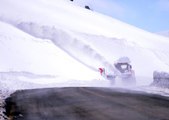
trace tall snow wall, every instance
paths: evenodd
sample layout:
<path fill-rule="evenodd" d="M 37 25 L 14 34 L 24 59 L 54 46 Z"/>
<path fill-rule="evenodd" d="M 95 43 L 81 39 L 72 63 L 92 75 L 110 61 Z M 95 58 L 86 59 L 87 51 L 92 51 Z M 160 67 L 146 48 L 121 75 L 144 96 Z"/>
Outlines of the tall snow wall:
<path fill-rule="evenodd" d="M 161 72 L 155 71 L 153 73 L 153 83 L 150 85 L 154 86 L 166 88 L 169 88 L 169 73 L 165 72 Z"/>

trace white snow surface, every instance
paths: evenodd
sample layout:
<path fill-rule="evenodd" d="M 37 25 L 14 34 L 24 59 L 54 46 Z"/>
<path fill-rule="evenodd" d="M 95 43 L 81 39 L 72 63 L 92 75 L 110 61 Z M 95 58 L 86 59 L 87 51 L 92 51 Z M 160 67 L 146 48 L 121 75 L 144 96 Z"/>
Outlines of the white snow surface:
<path fill-rule="evenodd" d="M 143 85 L 148 85 L 154 80 L 152 79 L 154 70 L 163 71 L 169 71 L 169 38 L 158 35 L 145 31 L 122 22 L 107 16 L 83 8 L 68 0 L 14 0 L 1 0 L 0 9 L 0 77 L 1 87 L 14 90 L 19 89 L 25 89 L 54 86 L 60 87 L 67 86 L 110 86 L 107 81 L 101 78 L 97 70 L 100 67 L 105 67 L 113 71 L 113 65 L 115 61 L 121 57 L 126 56 L 131 60 L 132 67 L 135 71 L 137 83 L 138 86 Z"/>
<path fill-rule="evenodd" d="M 165 31 L 158 32 L 155 34 L 161 35 L 167 37 L 169 37 L 169 30 L 167 30 Z"/>
<path fill-rule="evenodd" d="M 83 8 L 67 0 L 1 0 L 0 3 L 0 119 L 3 120 L 6 118 L 3 114 L 4 99 L 16 90 L 55 87 L 77 87 L 81 86 L 104 87 L 112 87 L 109 82 L 101 77 L 97 68 L 104 67 L 110 71 L 108 72 L 113 72 L 114 69 L 113 64 L 121 57 L 125 56 L 129 58 L 136 74 L 137 86 L 129 89 L 137 91 L 142 91 L 154 94 L 160 94 L 165 96 L 169 96 L 169 89 L 165 88 L 152 87 L 146 86 L 153 82 L 153 71 L 157 70 L 169 72 L 169 38 L 147 32 L 107 16 Z"/>

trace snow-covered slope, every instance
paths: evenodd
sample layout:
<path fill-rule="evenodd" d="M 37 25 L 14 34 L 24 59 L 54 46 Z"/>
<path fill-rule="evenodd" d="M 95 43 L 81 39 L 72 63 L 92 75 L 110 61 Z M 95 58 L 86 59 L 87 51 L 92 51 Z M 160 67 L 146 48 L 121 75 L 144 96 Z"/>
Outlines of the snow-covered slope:
<path fill-rule="evenodd" d="M 94 72 L 75 60 L 66 53 L 61 50 L 56 46 L 51 42 L 53 41 L 43 39 L 43 40 L 35 38 L 27 34 L 12 26 L 2 22 L 0 22 L 0 59 L 0 71 L 16 71 L 21 72 L 25 71 L 37 74 L 56 76 L 64 76 L 70 79 L 78 79 L 76 78 L 81 79 L 79 78 L 85 79 L 94 78 L 93 74 L 95 74 L 95 72 Z M 80 68 L 80 73 L 79 71 Z"/>
<path fill-rule="evenodd" d="M 78 64 L 82 63 L 81 65 L 87 70 L 87 66 L 89 71 L 95 70 L 99 67 L 103 66 L 112 67 L 113 63 L 117 59 L 122 56 L 127 56 L 131 59 L 134 69 L 136 73 L 137 80 L 140 84 L 145 83 L 143 78 L 147 78 L 146 84 L 148 84 L 152 81 L 153 71 L 156 70 L 169 71 L 169 48 L 169 39 L 158 35 L 147 32 L 104 15 L 91 11 L 85 9 L 75 5 L 71 2 L 67 0 L 24 0 L 1 0 L 0 9 L 0 20 L 16 27 L 25 32 L 30 34 L 29 38 L 30 37 L 36 37 L 36 40 L 40 40 L 42 42 L 37 42 L 41 45 L 36 44 L 35 46 L 45 45 L 50 43 L 50 46 L 46 46 L 45 50 L 38 50 L 39 52 L 35 56 L 41 55 L 42 53 L 47 55 L 45 56 L 41 56 L 44 61 L 50 57 L 46 56 L 50 53 L 45 52 L 50 50 L 54 52 L 58 51 L 58 48 L 52 48 L 57 46 L 64 51 L 77 61 Z M 34 72 L 38 72 L 43 70 L 41 64 L 37 62 L 40 59 L 32 56 L 34 55 L 25 55 L 24 56 L 35 62 L 34 67 L 25 67 L 26 70 L 29 70 Z M 54 65 L 54 61 L 59 61 L 54 54 L 51 55 L 56 59 L 50 59 L 49 65 L 45 66 L 51 70 L 50 74 L 55 74 L 55 69 L 57 69 L 58 65 Z M 66 69 L 68 68 L 69 70 L 65 71 L 61 75 L 69 74 L 71 72 L 68 72 L 72 68 L 78 70 L 82 73 L 81 68 L 74 68 L 75 64 L 71 64 L 72 66 L 67 67 L 70 63 L 66 63 L 62 67 L 66 65 Z M 18 70 L 14 67 L 8 68 L 9 67 L 3 67 L 2 71 L 7 69 Z M 38 47 L 31 48 L 32 46 L 28 49 L 31 49 L 35 51 Z M 50 73 L 44 70 L 43 73 L 49 74 Z M 15 46 L 17 47 L 12 49 L 18 49 L 18 45 Z M 23 47 L 27 47 L 25 42 Z M 15 55 L 16 61 L 18 61 L 18 59 Z M 5 60 L 0 63 L 4 64 Z M 12 34 L 16 34 L 14 30 Z M 10 64 L 12 65 L 16 63 L 14 62 Z M 26 53 L 23 50 L 22 54 Z M 24 40 L 28 42 L 30 40 Z M 62 53 L 60 57 L 62 58 Z"/>
<path fill-rule="evenodd" d="M 169 37 L 169 30 L 167 31 L 158 32 L 157 34 L 167 37 Z"/>

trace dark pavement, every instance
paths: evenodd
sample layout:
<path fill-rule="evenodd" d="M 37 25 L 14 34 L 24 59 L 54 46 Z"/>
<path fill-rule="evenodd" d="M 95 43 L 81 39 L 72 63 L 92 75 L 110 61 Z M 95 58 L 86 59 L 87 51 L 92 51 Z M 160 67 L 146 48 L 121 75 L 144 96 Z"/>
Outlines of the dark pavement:
<path fill-rule="evenodd" d="M 169 120 L 169 98 L 151 94 L 141 93 L 133 93 L 132 91 L 121 89 L 96 88 L 85 87 L 87 88 L 80 87 L 74 88 L 54 88 L 42 89 L 28 90 L 18 91 L 12 94 L 10 98 L 6 99 L 6 113 L 11 120 Z"/>

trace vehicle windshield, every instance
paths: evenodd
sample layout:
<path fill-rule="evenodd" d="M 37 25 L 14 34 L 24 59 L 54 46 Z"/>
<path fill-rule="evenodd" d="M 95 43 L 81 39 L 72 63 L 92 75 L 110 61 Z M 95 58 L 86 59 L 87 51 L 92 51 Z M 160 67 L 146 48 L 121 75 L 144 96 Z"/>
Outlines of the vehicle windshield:
<path fill-rule="evenodd" d="M 129 64 L 127 63 L 118 63 L 114 65 L 116 66 L 115 67 L 122 73 L 127 72 L 125 71 L 129 70 Z"/>

